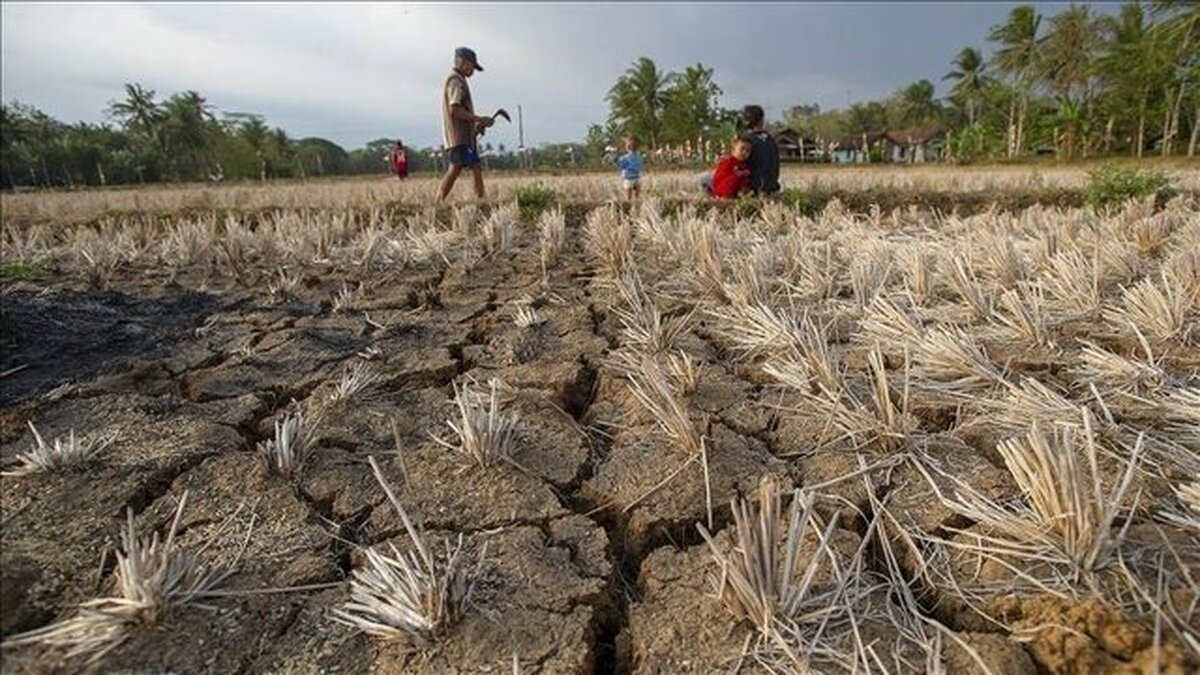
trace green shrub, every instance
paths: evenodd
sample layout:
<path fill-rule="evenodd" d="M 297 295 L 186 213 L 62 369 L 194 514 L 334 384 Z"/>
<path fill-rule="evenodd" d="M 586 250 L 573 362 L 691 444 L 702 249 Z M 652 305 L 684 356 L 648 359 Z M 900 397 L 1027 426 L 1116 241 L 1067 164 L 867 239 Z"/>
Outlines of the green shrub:
<path fill-rule="evenodd" d="M 804 213 L 808 213 L 812 206 L 812 198 L 808 191 L 798 187 L 785 188 L 780 192 L 779 199 L 787 205 Z"/>
<path fill-rule="evenodd" d="M 556 199 L 555 190 L 539 182 L 533 184 L 520 186 L 511 191 L 517 203 L 521 218 L 527 221 L 531 221 L 535 219 L 544 211 L 554 204 Z"/>
<path fill-rule="evenodd" d="M 740 218 L 752 218 L 756 216 L 760 213 L 760 201 L 751 193 L 747 192 L 739 195 L 732 201 L 732 210 L 735 217 Z"/>
<path fill-rule="evenodd" d="M 1160 171 L 1110 165 L 1106 165 L 1090 172 L 1085 199 L 1086 203 L 1094 209 L 1099 209 L 1122 205 L 1131 199 L 1144 199 L 1152 195 L 1159 199 L 1169 198 L 1173 192 L 1170 179 Z"/>
<path fill-rule="evenodd" d="M 19 259 L 3 263 L 0 267 L 0 280 L 6 281 L 27 280 L 34 280 L 40 278 L 51 268 L 52 260 L 49 256 L 41 256 L 31 259 Z"/>

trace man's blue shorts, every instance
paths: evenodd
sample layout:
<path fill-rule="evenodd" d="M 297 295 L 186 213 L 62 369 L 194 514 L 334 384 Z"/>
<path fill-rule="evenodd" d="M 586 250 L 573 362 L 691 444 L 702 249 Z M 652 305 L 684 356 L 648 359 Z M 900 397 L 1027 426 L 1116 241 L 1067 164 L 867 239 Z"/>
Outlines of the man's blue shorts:
<path fill-rule="evenodd" d="M 449 164 L 459 166 L 466 168 L 472 168 L 479 165 L 479 158 L 476 149 L 465 145 L 449 147 L 446 151 L 446 156 Z"/>

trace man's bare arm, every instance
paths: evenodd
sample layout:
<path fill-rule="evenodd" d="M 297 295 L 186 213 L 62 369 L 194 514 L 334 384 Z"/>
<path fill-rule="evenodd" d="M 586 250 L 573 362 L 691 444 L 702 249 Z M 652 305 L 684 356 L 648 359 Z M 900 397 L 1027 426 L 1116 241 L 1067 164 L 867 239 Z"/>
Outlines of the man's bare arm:
<path fill-rule="evenodd" d="M 492 120 L 487 117 L 476 116 L 472 113 L 467 111 L 464 107 L 458 104 L 451 105 L 451 117 L 454 119 L 470 122 L 473 124 L 488 123 Z"/>

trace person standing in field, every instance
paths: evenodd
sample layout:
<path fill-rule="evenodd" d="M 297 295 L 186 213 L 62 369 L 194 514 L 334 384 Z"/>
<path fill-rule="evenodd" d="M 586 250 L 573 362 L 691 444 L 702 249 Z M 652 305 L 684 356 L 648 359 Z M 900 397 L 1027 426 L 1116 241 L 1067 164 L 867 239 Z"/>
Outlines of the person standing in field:
<path fill-rule="evenodd" d="M 638 150 L 638 141 L 635 136 L 631 135 L 625 139 L 625 145 L 627 152 L 616 160 L 616 165 L 620 170 L 622 181 L 622 186 L 626 193 L 628 201 L 632 201 L 640 196 L 640 177 L 643 167 L 643 160 Z"/>
<path fill-rule="evenodd" d="M 476 142 L 478 131 L 493 125 L 492 118 L 476 116 L 470 91 L 467 81 L 476 71 L 482 72 L 483 68 L 479 64 L 474 50 L 466 47 L 460 47 L 455 50 L 453 69 L 444 82 L 442 97 L 443 140 L 448 167 L 441 183 L 438 201 L 444 201 L 462 171 L 467 168 L 472 172 L 475 196 L 479 199 L 484 198 L 484 184 Z"/>
<path fill-rule="evenodd" d="M 408 176 L 408 162 L 406 150 L 401 140 L 397 140 L 395 146 L 392 151 L 390 159 L 391 167 L 398 179 L 402 180 Z"/>
<path fill-rule="evenodd" d="M 779 192 L 781 188 L 779 183 L 780 167 L 779 151 L 776 141 L 764 128 L 764 111 L 761 106 L 752 104 L 744 107 L 741 114 L 741 120 L 745 136 L 750 142 L 752 147 L 748 162 L 750 170 L 749 188 L 756 195 L 767 195 Z"/>

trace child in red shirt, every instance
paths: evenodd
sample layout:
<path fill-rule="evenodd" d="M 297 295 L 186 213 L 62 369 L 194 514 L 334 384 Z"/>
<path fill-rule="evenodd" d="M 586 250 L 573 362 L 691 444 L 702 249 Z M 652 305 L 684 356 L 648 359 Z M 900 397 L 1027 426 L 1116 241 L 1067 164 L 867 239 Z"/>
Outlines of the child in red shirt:
<path fill-rule="evenodd" d="M 701 184 L 708 194 L 718 198 L 730 199 L 738 196 L 749 188 L 750 169 L 747 163 L 752 147 L 747 139 L 739 137 L 733 143 L 730 154 L 720 158 L 713 173 L 703 178 Z"/>

